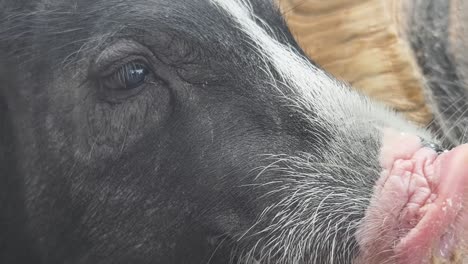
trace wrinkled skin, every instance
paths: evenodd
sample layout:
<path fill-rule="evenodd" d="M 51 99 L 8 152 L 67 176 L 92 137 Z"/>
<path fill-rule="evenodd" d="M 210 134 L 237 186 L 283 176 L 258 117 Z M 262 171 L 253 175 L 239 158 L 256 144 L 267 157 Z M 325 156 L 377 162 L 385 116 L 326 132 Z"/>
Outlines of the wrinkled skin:
<path fill-rule="evenodd" d="M 0 169 L 0 263 L 226 263 L 230 261 L 247 263 L 351 263 L 358 253 L 355 232 L 364 214 L 380 171 L 378 159 L 383 127 L 391 127 L 435 142 L 431 135 L 409 124 L 392 112 L 356 93 L 321 70 L 305 58 L 289 32 L 276 7 L 268 1 L 252 0 L 253 12 L 271 28 L 250 17 L 239 22 L 242 12 L 226 12 L 225 1 L 194 0 L 80 1 L 29 1 L 5 0 L 0 2 Z M 122 88 L 121 69 L 130 69 L 144 71 L 144 80 L 127 89 Z M 230 1 L 229 10 L 246 9 L 240 1 Z M 245 29 L 257 24 L 256 35 Z"/>

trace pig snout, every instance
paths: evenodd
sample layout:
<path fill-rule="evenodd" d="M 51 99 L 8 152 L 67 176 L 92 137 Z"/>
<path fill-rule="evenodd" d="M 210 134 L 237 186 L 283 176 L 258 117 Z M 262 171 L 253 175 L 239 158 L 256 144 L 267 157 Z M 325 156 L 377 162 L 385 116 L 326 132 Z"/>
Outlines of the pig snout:
<path fill-rule="evenodd" d="M 462 145 L 450 151 L 443 151 L 436 145 L 407 134 L 402 134 L 391 131 L 385 131 L 379 160 L 382 168 L 381 176 L 376 183 L 371 201 L 362 222 L 357 231 L 357 241 L 359 245 L 359 253 L 356 263 L 386 263 L 409 264 L 444 263 L 467 263 L 466 246 L 468 219 L 468 211 L 465 206 L 468 199 L 468 144 Z"/>

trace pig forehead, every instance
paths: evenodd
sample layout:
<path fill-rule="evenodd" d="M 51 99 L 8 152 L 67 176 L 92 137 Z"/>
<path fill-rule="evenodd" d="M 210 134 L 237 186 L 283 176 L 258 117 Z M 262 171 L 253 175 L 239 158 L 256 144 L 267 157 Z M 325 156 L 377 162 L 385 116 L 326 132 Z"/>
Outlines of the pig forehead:
<path fill-rule="evenodd" d="M 63 56 L 80 52 L 86 57 L 97 53 L 116 38 L 132 34 L 132 31 L 147 38 L 156 37 L 160 34 L 171 33 L 190 42 L 196 42 L 212 53 L 222 53 L 225 58 L 234 56 L 245 59 L 250 59 L 249 64 L 265 66 L 265 61 L 251 58 L 263 55 L 258 45 L 254 44 L 250 36 L 244 29 L 245 25 L 238 21 L 234 12 L 219 5 L 223 1 L 199 0 L 134 0 L 130 1 L 120 0 L 83 0 L 79 1 L 71 0 L 43 0 L 29 10 L 11 16 L 17 19 L 8 20 L 3 27 L 12 30 L 0 31 L 0 38 L 4 33 L 7 38 L 13 36 L 21 41 L 24 37 L 28 46 L 22 51 L 25 55 L 35 58 L 41 54 L 37 49 L 42 49 L 48 52 L 52 50 L 56 59 L 61 60 Z M 236 4 L 252 8 L 249 12 L 255 13 L 256 17 L 261 18 L 262 23 L 256 23 L 271 34 L 282 43 L 296 45 L 283 20 L 275 3 L 269 0 L 261 0 L 239 1 L 233 0 Z"/>
<path fill-rule="evenodd" d="M 72 29 L 86 26 L 88 32 L 94 33 L 119 30 L 126 27 L 133 27 L 146 30 L 148 32 L 156 32 L 161 29 L 170 29 L 201 38 L 225 38 L 237 34 L 244 34 L 238 24 L 234 23 L 235 18 L 220 8 L 216 1 L 206 0 L 134 0 L 130 1 L 122 0 L 83 0 L 79 1 L 73 0 L 43 0 L 35 4 L 31 13 L 24 14 L 26 18 L 37 18 L 23 23 L 47 23 L 47 27 L 44 31 L 56 30 L 55 33 L 62 28 Z M 268 22 L 275 24 L 275 28 L 268 28 L 278 35 L 283 35 L 288 33 L 275 3 L 271 0 L 242 0 L 238 3 L 255 8 L 255 14 Z M 285 41 L 293 40 L 290 38 Z"/>
<path fill-rule="evenodd" d="M 209 49 L 211 54 L 221 54 L 225 61 L 234 56 L 248 62 L 259 73 L 257 78 L 263 78 L 265 72 L 276 71 L 290 80 L 295 76 L 285 76 L 280 67 L 302 67 L 304 63 L 312 65 L 293 53 L 300 53 L 296 43 L 287 28 L 275 3 L 269 0 L 230 0 L 226 1 L 200 0 L 134 0 L 130 1 L 114 0 L 88 0 L 74 1 L 44 0 L 22 14 L 11 16 L 17 19 L 8 20 L 3 28 L 12 29 L 5 31 L 6 37 L 17 36 L 19 40 L 25 38 L 26 48 L 17 50 L 34 59 L 44 60 L 41 50 L 50 53 L 47 59 L 53 64 L 60 62 L 65 58 L 72 58 L 79 60 L 83 57 L 95 56 L 122 32 L 130 33 L 136 30 L 149 38 L 167 31 L 191 42 L 198 42 L 205 49 Z M 324 74 L 314 76 L 314 80 L 329 79 Z M 239 7 L 247 10 L 248 18 L 238 12 Z M 257 31 L 252 31 L 252 25 L 258 28 L 262 36 L 256 36 Z M 299 64 L 293 61 L 287 61 L 292 58 L 300 60 Z M 275 55 L 278 50 L 282 51 L 279 57 Z M 74 54 L 81 54 L 84 56 L 69 56 Z M 276 56 L 276 62 L 270 59 Z M 270 74 L 271 79 L 277 78 Z M 272 80 L 268 83 L 273 83 L 277 80 Z M 313 83 L 308 84 L 313 87 Z"/>

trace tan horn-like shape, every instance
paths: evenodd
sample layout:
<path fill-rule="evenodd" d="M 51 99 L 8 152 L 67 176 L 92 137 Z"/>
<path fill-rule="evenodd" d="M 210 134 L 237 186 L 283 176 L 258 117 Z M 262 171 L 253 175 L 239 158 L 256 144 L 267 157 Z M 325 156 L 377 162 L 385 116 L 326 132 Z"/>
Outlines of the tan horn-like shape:
<path fill-rule="evenodd" d="M 291 30 L 301 46 L 311 58 L 325 69 L 339 78 L 348 82 L 354 87 L 366 94 L 405 114 L 410 120 L 425 125 L 433 118 L 427 106 L 422 88 L 424 83 L 424 79 L 410 48 L 410 43 L 406 40 L 403 29 L 405 4 L 409 0 L 279 0 L 279 4 Z"/>

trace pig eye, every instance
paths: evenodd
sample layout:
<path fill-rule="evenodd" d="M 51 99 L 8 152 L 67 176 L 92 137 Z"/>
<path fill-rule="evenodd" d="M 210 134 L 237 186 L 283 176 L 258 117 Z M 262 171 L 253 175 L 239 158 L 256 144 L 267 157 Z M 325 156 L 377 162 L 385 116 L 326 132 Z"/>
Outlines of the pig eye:
<path fill-rule="evenodd" d="M 101 79 L 102 88 L 116 91 L 133 90 L 138 88 L 142 86 L 145 82 L 149 73 L 148 67 L 144 64 L 139 62 L 131 62 L 122 66 L 116 71 L 110 75 L 105 77 Z"/>
<path fill-rule="evenodd" d="M 102 76 L 98 78 L 99 86 L 99 95 L 102 99 L 111 103 L 121 103 L 126 99 L 137 95 L 144 90 L 148 83 L 156 82 L 152 76 L 148 66 L 144 62 L 136 61 L 131 61 L 121 66 L 107 75 Z"/>

